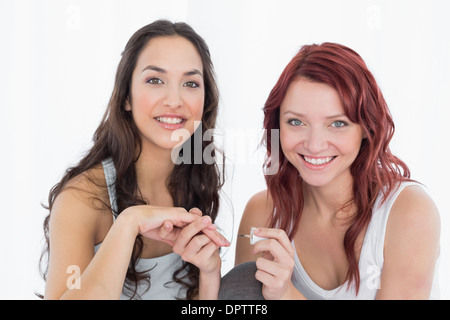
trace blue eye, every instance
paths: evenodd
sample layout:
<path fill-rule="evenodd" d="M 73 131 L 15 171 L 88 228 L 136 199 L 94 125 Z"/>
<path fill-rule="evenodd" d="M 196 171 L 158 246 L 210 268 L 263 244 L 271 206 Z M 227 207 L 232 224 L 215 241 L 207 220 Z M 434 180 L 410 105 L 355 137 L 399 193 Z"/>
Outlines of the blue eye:
<path fill-rule="evenodd" d="M 288 123 L 293 126 L 300 126 L 304 123 L 300 120 L 296 119 L 292 119 L 288 120 Z"/>
<path fill-rule="evenodd" d="M 158 84 L 163 84 L 163 81 L 161 79 L 157 78 L 151 78 L 147 80 L 146 83 L 157 85 Z"/>
<path fill-rule="evenodd" d="M 337 128 L 341 128 L 347 126 L 347 123 L 343 121 L 336 121 L 332 123 L 331 126 Z"/>

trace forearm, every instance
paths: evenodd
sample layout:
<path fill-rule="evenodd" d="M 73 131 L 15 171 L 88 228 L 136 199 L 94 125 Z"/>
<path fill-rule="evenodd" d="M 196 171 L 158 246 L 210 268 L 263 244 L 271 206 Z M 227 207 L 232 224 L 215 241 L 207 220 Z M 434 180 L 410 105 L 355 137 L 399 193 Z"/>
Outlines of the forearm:
<path fill-rule="evenodd" d="M 137 234 L 137 230 L 133 225 L 131 218 L 127 215 L 121 214 L 111 228 L 94 257 L 81 275 L 79 282 L 80 285 L 72 289 L 67 290 L 61 298 L 64 299 L 119 299 L 123 289 L 123 285 L 128 267 L 131 257 L 134 244 Z"/>

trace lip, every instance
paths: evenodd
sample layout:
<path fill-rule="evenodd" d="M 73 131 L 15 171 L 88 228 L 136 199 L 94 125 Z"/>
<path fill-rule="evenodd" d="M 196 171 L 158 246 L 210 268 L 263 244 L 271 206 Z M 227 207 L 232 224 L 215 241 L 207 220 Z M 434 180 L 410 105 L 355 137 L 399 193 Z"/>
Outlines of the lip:
<path fill-rule="evenodd" d="M 183 128 L 187 120 L 184 116 L 177 114 L 163 114 L 157 116 L 153 118 L 160 127 L 167 130 L 175 130 Z M 178 123 L 172 123 L 159 121 L 163 118 L 175 119 L 179 119 L 182 121 Z"/>
<path fill-rule="evenodd" d="M 316 157 L 308 156 L 301 154 L 299 154 L 299 155 L 303 162 L 304 166 L 312 170 L 322 170 L 331 166 L 334 161 L 337 157 L 338 156 L 330 156 Z M 318 163 L 316 164 L 306 161 L 305 157 Z M 323 161 L 328 160 L 327 163 Z"/>

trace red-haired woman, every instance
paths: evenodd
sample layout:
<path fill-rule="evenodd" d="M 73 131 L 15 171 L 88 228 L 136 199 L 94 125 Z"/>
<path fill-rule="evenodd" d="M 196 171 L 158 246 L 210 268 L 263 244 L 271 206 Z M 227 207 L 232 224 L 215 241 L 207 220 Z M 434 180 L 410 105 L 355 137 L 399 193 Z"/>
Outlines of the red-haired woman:
<path fill-rule="evenodd" d="M 264 108 L 264 127 L 267 131 L 267 167 L 278 161 L 279 169 L 274 175 L 266 175 L 267 190 L 253 196 L 247 204 L 240 226 L 239 233 L 248 233 L 251 227 L 258 227 L 254 234 L 267 239 L 250 246 L 248 239 L 238 239 L 235 264 L 256 260 L 256 279 L 262 283 L 262 293 L 265 299 L 423 299 L 437 298 L 436 266 L 439 253 L 440 220 L 437 208 L 420 184 L 411 180 L 408 166 L 390 152 L 389 144 L 394 132 L 394 123 L 378 85 L 362 59 L 355 51 L 339 44 L 326 43 L 319 45 L 305 45 L 286 67 L 269 96 Z M 270 147 L 271 129 L 279 129 L 280 152 Z"/>

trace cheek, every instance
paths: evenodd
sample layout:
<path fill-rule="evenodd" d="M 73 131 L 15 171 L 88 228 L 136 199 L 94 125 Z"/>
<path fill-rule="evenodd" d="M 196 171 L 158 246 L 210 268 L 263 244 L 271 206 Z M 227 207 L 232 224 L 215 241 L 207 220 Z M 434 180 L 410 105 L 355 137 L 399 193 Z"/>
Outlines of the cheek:
<path fill-rule="evenodd" d="M 295 153 L 296 155 L 296 149 L 300 142 L 300 138 L 298 134 L 297 135 L 292 133 L 287 130 L 281 128 L 280 133 L 280 145 L 283 152 L 288 159 L 292 158 L 291 157 L 291 154 Z"/>
<path fill-rule="evenodd" d="M 204 109 L 204 104 L 205 100 L 204 95 L 197 95 L 199 96 L 194 96 L 189 99 L 189 101 L 190 111 L 194 119 L 194 120 L 201 121 Z"/>
<path fill-rule="evenodd" d="M 133 101 L 132 99 L 133 107 L 133 111 L 136 113 L 140 113 L 152 110 L 158 99 L 158 97 L 154 94 L 149 94 L 149 93 L 144 91 L 144 89 L 133 94 Z"/>
<path fill-rule="evenodd" d="M 345 138 L 338 140 L 335 144 L 342 154 L 347 155 L 353 158 L 356 158 L 360 150 L 362 141 L 362 136 L 361 139 L 355 139 L 354 135 L 347 138 Z"/>

